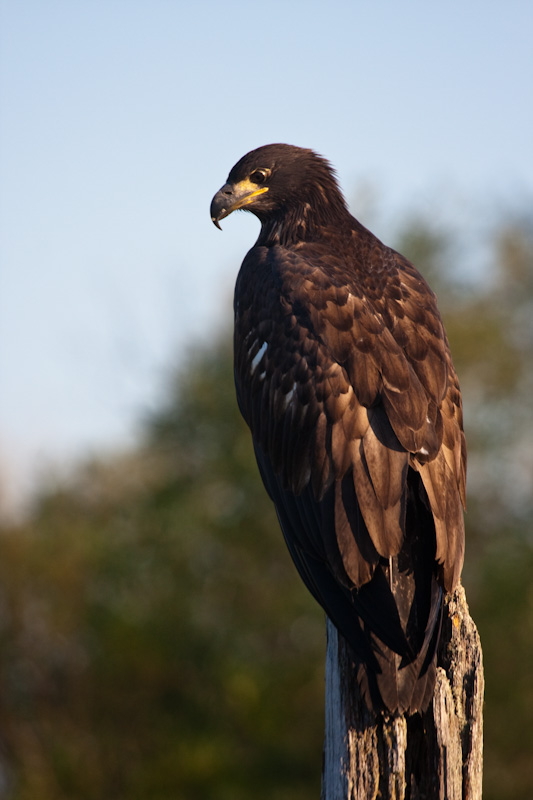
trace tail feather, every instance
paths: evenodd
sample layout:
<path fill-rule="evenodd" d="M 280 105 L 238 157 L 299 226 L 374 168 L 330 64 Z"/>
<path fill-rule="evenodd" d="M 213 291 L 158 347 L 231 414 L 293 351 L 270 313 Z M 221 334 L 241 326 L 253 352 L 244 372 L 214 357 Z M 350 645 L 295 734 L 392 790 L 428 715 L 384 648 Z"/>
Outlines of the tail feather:
<path fill-rule="evenodd" d="M 425 640 L 419 652 L 411 658 L 399 655 L 374 637 L 372 643 L 372 648 L 377 664 L 377 670 L 368 661 L 362 662 L 355 657 L 357 665 L 357 679 L 364 697 L 369 707 L 390 713 L 409 713 L 424 712 L 432 699 L 436 676 L 436 651 L 440 633 L 442 610 L 442 592 L 435 592 L 434 602 L 427 626 Z"/>
<path fill-rule="evenodd" d="M 367 624 L 361 622 L 378 666 L 377 671 L 369 661 L 354 657 L 358 664 L 358 680 L 370 706 L 388 712 L 413 713 L 426 710 L 431 700 L 436 678 L 436 654 L 442 622 L 443 592 L 437 581 L 435 563 L 435 535 L 432 517 L 426 507 L 415 501 L 407 503 L 406 536 L 400 553 L 393 558 L 381 560 L 371 581 L 353 594 L 354 607 Z M 414 475 L 410 489 L 413 500 L 421 489 Z M 349 644 L 351 639 L 350 631 L 342 631 Z M 373 622 L 377 614 L 383 622 L 378 626 Z M 355 642 L 351 648 L 357 653 Z"/>

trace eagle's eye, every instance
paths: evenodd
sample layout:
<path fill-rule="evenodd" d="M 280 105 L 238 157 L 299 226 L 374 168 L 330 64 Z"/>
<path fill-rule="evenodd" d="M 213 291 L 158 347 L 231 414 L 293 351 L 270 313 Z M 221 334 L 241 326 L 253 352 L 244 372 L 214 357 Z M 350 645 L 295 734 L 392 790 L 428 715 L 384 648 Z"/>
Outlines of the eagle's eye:
<path fill-rule="evenodd" d="M 264 183 L 270 174 L 270 170 L 266 169 L 258 169 L 251 172 L 250 179 L 253 183 L 258 184 Z"/>

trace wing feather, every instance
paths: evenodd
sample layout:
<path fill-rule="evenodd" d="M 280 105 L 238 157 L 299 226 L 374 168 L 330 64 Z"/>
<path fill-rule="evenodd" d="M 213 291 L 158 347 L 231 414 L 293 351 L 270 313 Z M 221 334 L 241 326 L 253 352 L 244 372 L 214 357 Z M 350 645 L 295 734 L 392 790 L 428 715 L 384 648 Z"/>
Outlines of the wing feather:
<path fill-rule="evenodd" d="M 464 549 L 463 507 L 465 495 L 466 456 L 460 392 L 434 295 L 411 265 L 375 240 L 371 255 L 372 270 L 362 270 L 356 258 L 350 265 L 323 244 L 301 244 L 296 251 L 278 246 L 253 248 L 245 259 L 236 286 L 235 319 L 235 372 L 239 405 L 251 429 L 263 480 L 275 504 L 292 557 L 309 589 L 374 670 L 378 689 L 389 708 L 412 702 L 417 707 L 427 699 L 441 598 L 432 569 L 448 591 L 459 581 Z M 426 531 L 423 560 L 415 567 L 401 567 L 411 559 L 413 529 Z M 409 595 L 412 590 L 411 568 L 417 572 L 422 600 Z"/>
<path fill-rule="evenodd" d="M 255 272 L 268 263 L 269 286 L 262 285 L 260 297 L 250 284 L 247 292 L 240 292 L 237 329 L 242 323 L 241 348 L 236 347 L 236 370 L 243 394 L 249 397 L 244 404 L 254 436 L 270 459 L 284 486 L 299 495 L 309 481 L 317 498 L 323 497 L 330 484 L 351 472 L 362 517 L 378 553 L 385 557 L 398 552 L 403 538 L 402 504 L 410 453 L 417 462 L 438 532 L 437 558 L 448 566 L 447 552 L 458 552 L 448 539 L 456 536 L 444 527 L 447 516 L 457 520 L 456 502 L 447 497 L 458 493 L 464 501 L 464 444 L 459 393 L 447 344 L 431 291 L 412 269 L 403 272 L 399 280 L 393 270 L 384 291 L 375 283 L 364 290 L 348 275 L 342 285 L 326 276 L 323 257 L 319 266 L 293 253 L 285 259 L 282 248 L 272 248 L 276 253 L 255 253 Z M 369 574 L 366 565 L 356 570 L 352 563 L 362 555 L 350 555 L 346 546 L 343 550 L 352 574 Z M 266 315 L 264 310 L 265 298 L 275 297 Z M 338 520 L 346 523 L 338 505 Z"/>

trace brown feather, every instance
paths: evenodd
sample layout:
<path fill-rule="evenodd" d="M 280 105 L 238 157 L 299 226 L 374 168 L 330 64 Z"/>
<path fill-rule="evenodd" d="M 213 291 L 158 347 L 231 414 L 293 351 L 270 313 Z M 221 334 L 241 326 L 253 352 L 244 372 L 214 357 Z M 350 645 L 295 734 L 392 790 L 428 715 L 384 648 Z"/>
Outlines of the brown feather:
<path fill-rule="evenodd" d="M 250 426 L 263 479 L 276 506 L 290 552 L 306 584 L 351 643 L 361 666 L 361 680 L 370 702 L 381 708 L 413 711 L 425 706 L 431 697 L 441 589 L 451 590 L 459 580 L 464 552 L 463 506 L 465 499 L 466 455 L 460 392 L 435 296 L 411 263 L 379 241 L 349 214 L 328 163 L 311 151 L 274 144 L 248 154 L 231 170 L 227 186 L 240 186 L 259 170 L 268 168 L 268 191 L 259 193 L 244 208 L 257 214 L 263 226 L 258 240 L 243 262 L 235 290 L 235 378 L 241 411 Z M 213 199 L 212 214 L 226 208 L 232 191 L 226 187 Z"/>
<path fill-rule="evenodd" d="M 357 506 L 350 503 L 351 513 L 347 510 L 346 493 L 343 489 L 345 481 L 336 480 L 335 485 L 335 528 L 337 543 L 344 570 L 354 586 L 359 588 L 370 580 L 373 574 L 375 565 L 379 559 L 378 554 L 370 540 L 362 522 L 356 522 Z M 367 540 L 364 555 L 361 551 L 363 540 Z M 353 488 L 353 478 L 348 481 Z"/>

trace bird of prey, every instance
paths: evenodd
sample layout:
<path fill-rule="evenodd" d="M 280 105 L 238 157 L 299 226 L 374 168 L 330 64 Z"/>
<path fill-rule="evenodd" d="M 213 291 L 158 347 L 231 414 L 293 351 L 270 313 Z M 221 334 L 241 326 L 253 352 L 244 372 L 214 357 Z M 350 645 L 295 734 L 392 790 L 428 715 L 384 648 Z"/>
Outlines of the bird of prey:
<path fill-rule="evenodd" d="M 357 680 L 369 707 L 380 714 L 424 712 L 433 694 L 444 592 L 451 592 L 459 580 L 463 562 L 466 453 L 460 390 L 434 293 L 409 260 L 385 245 L 350 214 L 329 162 L 312 150 L 275 143 L 249 152 L 231 169 L 227 181 L 212 199 L 211 218 L 216 225 L 236 209 L 251 211 L 261 222 L 259 237 L 243 261 L 235 287 L 234 369 L 238 406 L 251 431 L 260 474 L 275 507 L 290 554 L 305 584 L 351 647 Z"/>

